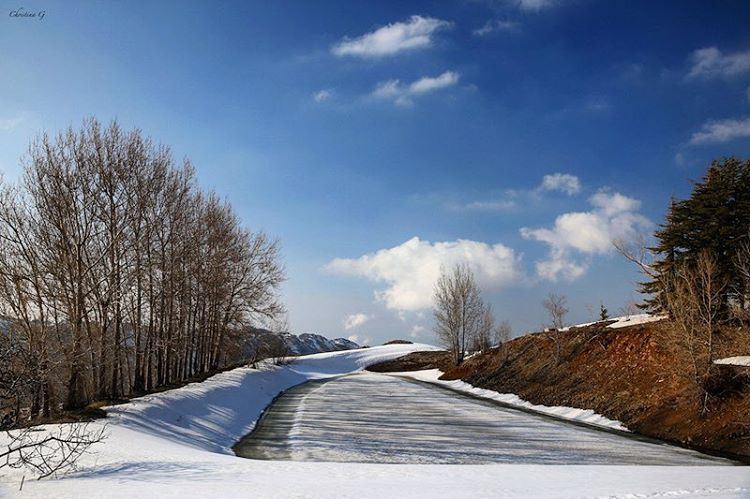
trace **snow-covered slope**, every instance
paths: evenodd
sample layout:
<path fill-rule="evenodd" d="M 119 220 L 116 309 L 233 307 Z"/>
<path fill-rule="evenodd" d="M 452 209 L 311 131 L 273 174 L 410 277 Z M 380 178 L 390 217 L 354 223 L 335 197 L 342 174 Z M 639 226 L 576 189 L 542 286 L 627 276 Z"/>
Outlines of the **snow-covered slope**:
<path fill-rule="evenodd" d="M 606 328 L 616 329 L 636 325 L 660 321 L 666 318 L 667 316 L 646 314 L 637 314 L 631 315 L 610 318 L 605 321 L 597 321 L 569 326 L 561 329 L 561 331 L 567 331 L 572 328 L 589 326 L 601 322 L 609 322 Z"/>
<path fill-rule="evenodd" d="M 721 359 L 714 360 L 714 364 L 721 365 L 727 365 L 743 367 L 750 367 L 750 356 L 738 356 L 734 357 L 730 357 Z"/>

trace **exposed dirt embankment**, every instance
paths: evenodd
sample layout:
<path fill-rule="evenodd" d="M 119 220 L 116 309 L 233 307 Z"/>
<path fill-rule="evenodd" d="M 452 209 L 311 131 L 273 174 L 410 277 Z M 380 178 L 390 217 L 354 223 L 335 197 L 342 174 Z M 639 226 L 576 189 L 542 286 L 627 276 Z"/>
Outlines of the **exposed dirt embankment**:
<path fill-rule="evenodd" d="M 374 372 L 402 372 L 432 369 L 439 369 L 444 372 L 448 370 L 452 367 L 451 361 L 452 357 L 448 351 L 425 351 L 423 352 L 415 352 L 400 358 L 375 364 L 366 368 L 366 370 Z"/>
<path fill-rule="evenodd" d="M 553 333 L 536 333 L 517 338 L 501 347 L 470 358 L 458 367 L 449 367 L 447 354 L 419 352 L 389 363 L 372 366 L 371 370 L 388 371 L 440 368 L 446 371 L 441 379 L 461 379 L 475 386 L 505 393 L 514 393 L 535 404 L 568 406 L 591 409 L 609 418 L 619 420 L 635 432 L 701 449 L 750 456 L 750 368 L 715 368 L 711 385 L 712 395 L 704 412 L 701 393 L 692 375 L 692 361 L 687 351 L 674 345 L 668 320 L 618 329 L 608 329 L 599 324 L 559 333 L 561 355 L 558 361 Z M 736 349 L 746 344 L 750 332 L 727 327 L 718 336 L 717 357 L 744 354 Z"/>

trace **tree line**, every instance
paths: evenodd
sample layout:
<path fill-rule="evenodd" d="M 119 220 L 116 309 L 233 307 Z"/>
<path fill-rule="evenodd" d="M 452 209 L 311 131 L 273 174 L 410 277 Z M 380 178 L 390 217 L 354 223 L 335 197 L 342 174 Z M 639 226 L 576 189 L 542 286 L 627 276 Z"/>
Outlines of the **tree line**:
<path fill-rule="evenodd" d="M 62 407 L 76 410 L 95 400 L 117 398 L 189 379 L 241 360 L 249 324 L 279 316 L 283 311 L 277 291 L 285 276 L 277 242 L 263 233 L 245 229 L 228 202 L 198 187 L 190 161 L 175 162 L 168 147 L 156 144 L 137 129 L 125 131 L 115 121 L 107 126 L 91 118 L 78 129 L 70 128 L 56 135 L 42 134 L 31 143 L 23 160 L 24 174 L 17 184 L 0 184 L 0 398 L 5 410 L 28 407 L 32 416 L 50 417 Z"/>
<path fill-rule="evenodd" d="M 694 183 L 690 196 L 682 200 L 672 199 L 663 224 L 655 233 L 655 242 L 652 246 L 616 244 L 623 255 L 638 265 L 648 279 L 639 286 L 646 298 L 641 306 L 650 312 L 668 315 L 674 325 L 672 339 L 688 353 L 691 360 L 690 374 L 703 395 L 705 408 L 716 380 L 714 363 L 718 336 L 724 326 L 750 326 L 750 161 L 730 157 L 713 161 L 704 176 Z"/>

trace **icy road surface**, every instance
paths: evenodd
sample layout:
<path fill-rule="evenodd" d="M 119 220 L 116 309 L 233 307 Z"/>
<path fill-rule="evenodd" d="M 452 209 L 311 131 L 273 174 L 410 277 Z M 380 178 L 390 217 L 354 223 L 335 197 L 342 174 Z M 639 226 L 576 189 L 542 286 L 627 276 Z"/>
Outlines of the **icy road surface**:
<path fill-rule="evenodd" d="M 234 448 L 239 456 L 257 459 L 385 463 L 463 463 L 470 464 L 493 463 L 550 464 L 718 465 L 728 461 L 670 445 L 653 443 L 613 433 L 602 431 L 502 407 L 496 404 L 411 380 L 370 373 L 363 373 L 303 384 L 287 391 L 267 411 L 254 431 Z"/>

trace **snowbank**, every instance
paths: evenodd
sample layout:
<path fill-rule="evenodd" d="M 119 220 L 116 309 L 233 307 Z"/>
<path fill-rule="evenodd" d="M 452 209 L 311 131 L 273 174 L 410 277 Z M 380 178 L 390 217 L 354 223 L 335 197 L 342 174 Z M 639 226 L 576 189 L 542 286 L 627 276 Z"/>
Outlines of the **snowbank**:
<path fill-rule="evenodd" d="M 715 360 L 714 364 L 722 365 L 726 365 L 746 367 L 750 367 L 750 356 L 734 356 L 736 357 L 731 357 Z"/>
<path fill-rule="evenodd" d="M 266 407 L 284 390 L 309 380 L 325 378 L 359 371 L 371 364 L 393 359 L 414 351 L 438 349 L 432 346 L 421 344 L 383 346 L 338 352 L 328 352 L 300 357 L 292 364 L 280 367 L 267 365 L 260 369 L 240 368 L 216 375 L 202 382 L 190 384 L 184 387 L 135 399 L 128 403 L 107 408 L 109 423 L 157 436 L 176 443 L 189 445 L 201 449 L 233 455 L 231 447 L 243 436 L 250 432 Z"/>
<path fill-rule="evenodd" d="M 403 376 L 444 386 L 454 390 L 480 397 L 497 401 L 508 405 L 525 409 L 563 419 L 621 431 L 629 431 L 621 422 L 609 419 L 589 409 L 583 409 L 560 406 L 552 406 L 536 405 L 522 399 L 514 394 L 500 393 L 495 391 L 479 388 L 460 380 L 447 381 L 437 379 L 443 374 L 439 369 L 397 373 L 388 373 L 395 376 Z"/>
<path fill-rule="evenodd" d="M 579 324 L 562 328 L 560 331 L 567 331 L 572 328 L 589 326 L 599 322 L 616 321 L 606 326 L 607 328 L 616 329 L 636 325 L 660 321 L 667 317 L 662 315 L 638 314 L 634 315 L 629 315 L 611 318 L 604 321 L 597 321 Z"/>

